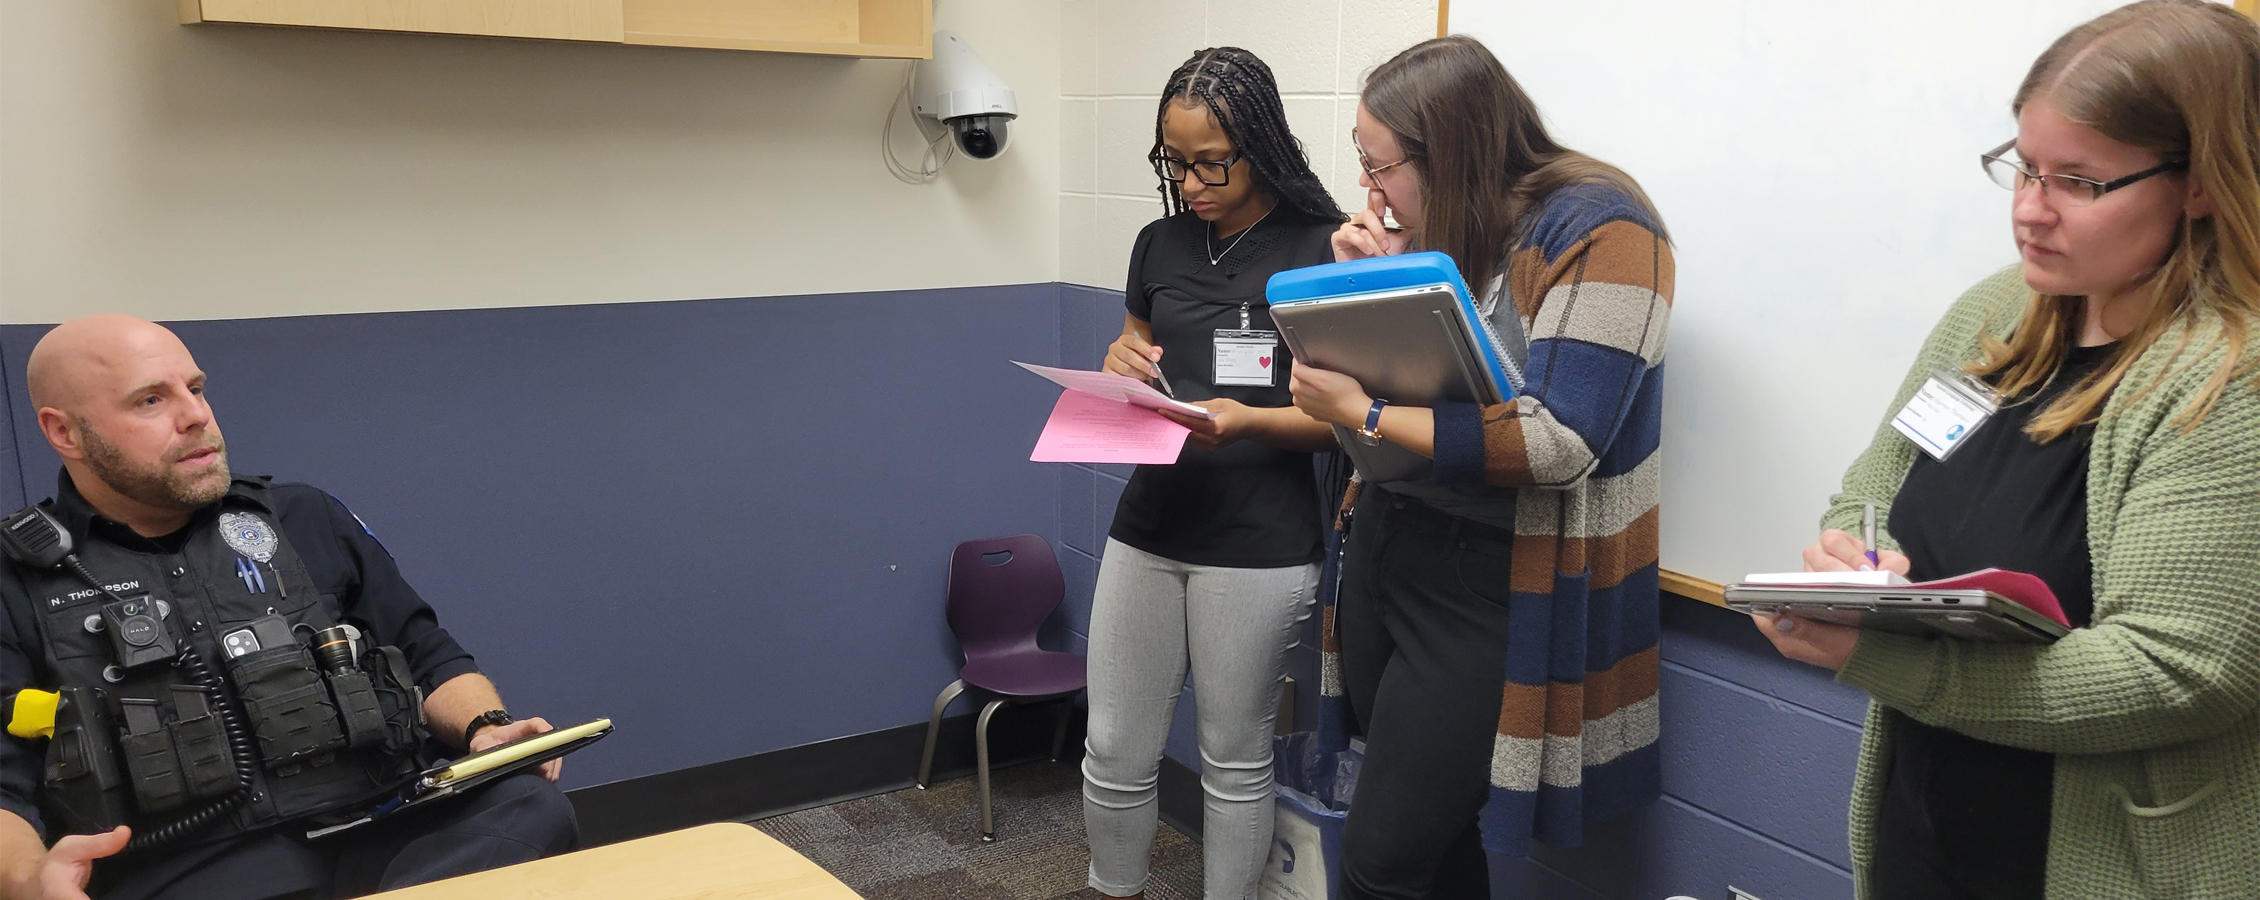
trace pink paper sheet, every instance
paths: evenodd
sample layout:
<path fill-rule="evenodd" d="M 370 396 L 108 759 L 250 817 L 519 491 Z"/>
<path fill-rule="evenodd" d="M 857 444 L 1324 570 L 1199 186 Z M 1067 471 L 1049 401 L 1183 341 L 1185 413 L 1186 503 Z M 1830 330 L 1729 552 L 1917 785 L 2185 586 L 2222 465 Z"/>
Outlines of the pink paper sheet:
<path fill-rule="evenodd" d="M 1189 431 L 1152 410 L 1071 390 L 1063 391 L 1029 459 L 1035 462 L 1055 462 L 1172 464 L 1177 460 Z"/>

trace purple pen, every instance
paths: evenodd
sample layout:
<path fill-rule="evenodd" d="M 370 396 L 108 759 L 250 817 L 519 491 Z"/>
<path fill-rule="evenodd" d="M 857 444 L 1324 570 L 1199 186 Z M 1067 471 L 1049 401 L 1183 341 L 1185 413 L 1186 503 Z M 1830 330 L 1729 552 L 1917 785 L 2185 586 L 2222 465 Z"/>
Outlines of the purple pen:
<path fill-rule="evenodd" d="M 1865 555 L 1870 567 L 1880 567 L 1880 561 L 1876 546 L 1876 508 L 1874 503 L 1867 503 L 1864 510 L 1863 521 L 1863 545 L 1866 549 Z"/>

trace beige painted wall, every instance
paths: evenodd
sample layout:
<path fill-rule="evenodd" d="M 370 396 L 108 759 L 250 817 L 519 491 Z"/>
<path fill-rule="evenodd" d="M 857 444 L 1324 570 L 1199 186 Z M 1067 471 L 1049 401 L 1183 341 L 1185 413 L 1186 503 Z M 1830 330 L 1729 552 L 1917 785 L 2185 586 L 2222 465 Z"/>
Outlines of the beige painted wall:
<path fill-rule="evenodd" d="M 1291 128 L 1304 144 L 1315 170 L 1347 208 L 1363 207 L 1365 193 L 1356 186 L 1357 166 L 1347 144 L 1358 87 L 1369 70 L 1409 45 L 1436 35 L 1437 0 L 1063 0 L 1061 19 L 1061 188 L 1058 213 L 1061 281 L 1121 289 L 1131 245 L 1139 229 L 1162 213 L 1155 177 L 1144 158 L 1151 148 L 1157 97 L 1170 73 L 1196 50 L 1219 45 L 1241 46 L 1264 58 L 1279 82 Z"/>
<path fill-rule="evenodd" d="M 1021 110 L 1007 154 L 991 162 L 956 160 L 938 184 L 909 187 L 890 178 L 877 155 L 880 126 L 908 63 L 756 53 L 177 24 L 172 0 L 0 0 L 8 24 L 0 30 L 0 322 L 44 322 L 109 309 L 168 319 L 726 297 L 1050 281 L 1057 279 L 1059 0 L 938 0 L 936 25 L 962 33 L 1017 91 Z"/>

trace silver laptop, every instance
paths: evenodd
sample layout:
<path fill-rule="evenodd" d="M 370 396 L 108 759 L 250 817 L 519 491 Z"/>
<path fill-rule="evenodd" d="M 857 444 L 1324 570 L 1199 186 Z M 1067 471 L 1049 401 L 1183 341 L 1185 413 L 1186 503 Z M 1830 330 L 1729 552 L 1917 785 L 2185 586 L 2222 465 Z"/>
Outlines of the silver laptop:
<path fill-rule="evenodd" d="M 1984 590 L 1911 590 L 1906 586 L 1848 589 L 1843 587 L 1819 588 L 1806 586 L 1737 584 L 1725 588 L 1727 607 L 1749 614 L 1795 613 L 1808 618 L 1880 631 L 1923 636 L 1943 635 L 1971 640 L 2049 644 L 2068 633 L 2068 628 L 2016 602 Z"/>
<path fill-rule="evenodd" d="M 1350 374 L 1372 397 L 1407 406 L 1428 407 L 1444 401 L 1488 405 L 1504 402 L 1499 388 L 1485 371 L 1493 367 L 1476 352 L 1474 341 L 1493 339 L 1470 323 L 1454 288 L 1446 283 L 1273 304 L 1269 310 L 1297 364 Z M 1379 483 L 1425 479 L 1430 475 L 1431 460 L 1389 442 L 1372 447 L 1358 440 L 1353 430 L 1335 425 L 1335 436 L 1366 480 Z"/>

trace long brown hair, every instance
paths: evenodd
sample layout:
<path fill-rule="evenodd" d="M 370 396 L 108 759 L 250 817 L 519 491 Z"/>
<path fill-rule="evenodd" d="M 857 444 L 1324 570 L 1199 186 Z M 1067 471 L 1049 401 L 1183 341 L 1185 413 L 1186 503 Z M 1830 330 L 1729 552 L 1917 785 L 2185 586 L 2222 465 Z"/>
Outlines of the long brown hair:
<path fill-rule="evenodd" d="M 2173 248 L 2147 279 L 2148 305 L 2138 326 L 2119 340 L 2104 365 L 2034 414 L 2025 431 L 2044 443 L 2100 418 L 2108 399 L 2138 358 L 2179 319 L 2210 313 L 2224 325 L 2213 344 L 2228 343 L 2228 356 L 2177 421 L 2184 428 L 2195 428 L 2242 369 L 2248 329 L 2260 321 L 2260 23 L 2226 6 L 2199 0 L 2144 0 L 2107 13 L 2064 34 L 2036 60 L 2016 95 L 2012 109 L 2020 114 L 2028 103 L 2044 99 L 2067 118 L 2121 143 L 2151 151 L 2165 163 L 2181 164 L 2217 207 L 2209 217 L 2182 220 Z M 2035 390 L 2055 374 L 2080 334 L 2085 298 L 2034 293 L 2017 330 L 2005 341 L 1986 335 L 1983 358 L 1968 370 L 1990 378 L 2003 394 L 2013 396 Z"/>
<path fill-rule="evenodd" d="M 1547 132 L 1536 105 L 1488 49 L 1472 37 L 1455 35 L 1417 43 L 1379 66 L 1368 76 L 1360 98 L 1371 116 L 1392 131 L 1422 182 L 1421 239 L 1423 248 L 1444 251 L 1456 261 L 1470 289 L 1479 293 L 1506 268 L 1509 245 L 1526 214 L 1558 189 L 1581 183 L 1606 183 L 1625 193 L 1647 213 L 1662 237 L 1662 222 L 1637 182 L 1616 167 L 1559 145 Z"/>

